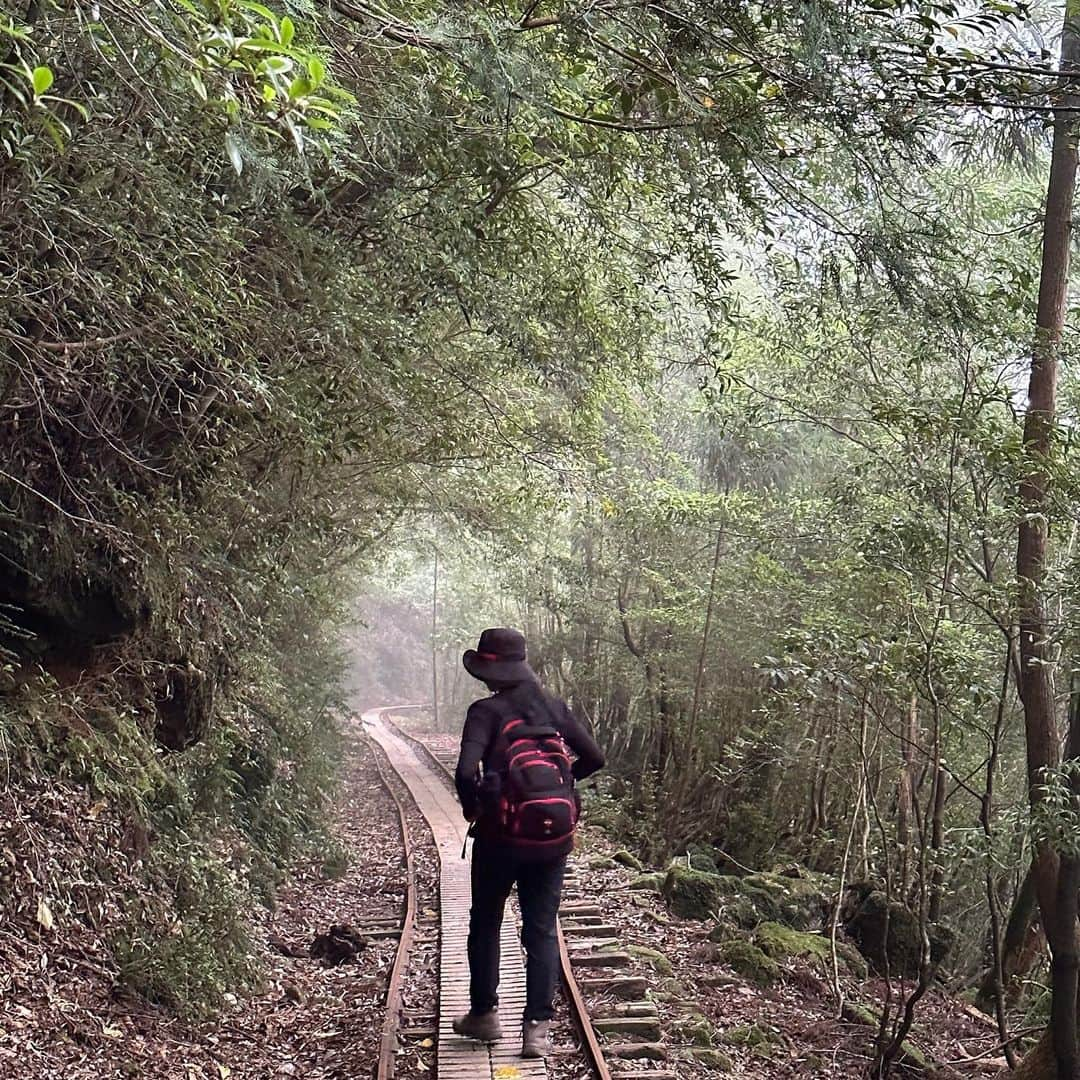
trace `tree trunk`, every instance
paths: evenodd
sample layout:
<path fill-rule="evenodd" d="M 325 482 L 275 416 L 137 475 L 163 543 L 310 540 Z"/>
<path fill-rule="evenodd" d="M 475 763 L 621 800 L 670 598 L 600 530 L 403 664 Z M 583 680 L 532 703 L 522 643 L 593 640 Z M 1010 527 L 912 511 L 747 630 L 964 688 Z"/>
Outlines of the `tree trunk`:
<path fill-rule="evenodd" d="M 918 699 L 916 693 L 910 695 L 909 708 L 900 735 L 901 771 L 898 783 L 896 837 L 897 841 L 899 892 L 905 904 L 910 900 L 909 892 L 911 883 L 911 827 L 915 794 L 915 770 L 914 751 L 918 738 Z"/>
<path fill-rule="evenodd" d="M 439 567 L 439 554 L 436 549 L 434 556 L 434 563 L 432 589 L 431 622 L 432 672 L 432 701 L 434 729 L 439 732 L 439 684 L 438 671 L 439 655 L 437 643 Z"/>
<path fill-rule="evenodd" d="M 1042 801 L 1045 772 L 1057 768 L 1061 756 L 1055 712 L 1053 668 L 1043 588 L 1047 569 L 1049 494 L 1049 463 L 1054 437 L 1059 357 L 1066 309 L 1072 214 L 1077 168 L 1076 94 L 1070 80 L 1060 98 L 1054 120 L 1052 153 L 1044 217 L 1040 285 L 1023 436 L 1025 471 L 1018 490 L 1022 515 L 1018 529 L 1017 561 L 1020 670 L 1020 696 L 1024 708 L 1029 799 L 1034 808 Z M 1075 888 L 1070 899 L 1061 895 L 1060 861 L 1050 846 L 1043 843 L 1035 854 L 1036 892 L 1052 956 L 1051 1039 L 1058 1080 L 1076 1080 L 1080 1072 L 1077 1043 Z M 1062 36 L 1060 67 L 1066 71 L 1080 66 L 1080 0 L 1067 0 Z M 1075 869 L 1067 866 L 1067 878 L 1074 877 Z M 1060 900 L 1067 901 L 1059 918 Z"/>

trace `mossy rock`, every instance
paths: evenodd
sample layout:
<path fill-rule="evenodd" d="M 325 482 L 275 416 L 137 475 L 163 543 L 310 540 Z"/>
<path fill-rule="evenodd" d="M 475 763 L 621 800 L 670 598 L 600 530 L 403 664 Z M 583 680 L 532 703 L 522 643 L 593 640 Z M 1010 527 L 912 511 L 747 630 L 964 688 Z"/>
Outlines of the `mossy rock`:
<path fill-rule="evenodd" d="M 778 961 L 800 958 L 809 958 L 822 974 L 827 975 L 831 969 L 832 955 L 830 939 L 827 935 L 794 930 L 776 922 L 767 922 L 758 926 L 754 933 L 753 942 L 769 957 Z M 867 965 L 861 955 L 847 942 L 838 940 L 836 944 L 838 961 L 841 968 L 860 979 L 867 977 Z"/>
<path fill-rule="evenodd" d="M 596 870 L 610 870 L 617 869 L 619 864 L 611 858 L 603 856 L 598 856 L 588 859 L 588 865 L 589 869 Z"/>
<path fill-rule="evenodd" d="M 673 968 L 671 962 L 667 956 L 658 950 L 645 946 L 631 944 L 622 949 L 629 955 L 649 964 L 657 973 L 666 976 L 673 976 Z"/>
<path fill-rule="evenodd" d="M 828 939 L 821 935 L 796 930 L 776 922 L 764 922 L 754 932 L 754 942 L 766 955 L 775 960 L 782 960 L 800 957 L 810 957 L 826 962 L 830 956 L 830 944 Z"/>
<path fill-rule="evenodd" d="M 718 960 L 755 984 L 762 986 L 770 985 L 780 977 L 781 970 L 778 964 L 753 943 L 739 939 L 732 939 L 720 945 L 718 953 Z"/>
<path fill-rule="evenodd" d="M 640 872 L 644 869 L 643 865 L 639 859 L 627 850 L 622 849 L 614 853 L 612 858 L 616 863 L 634 870 Z"/>
<path fill-rule="evenodd" d="M 730 1073 L 733 1069 L 733 1064 L 730 1058 L 718 1049 L 694 1047 L 689 1051 L 690 1057 L 708 1071 L 719 1073 Z"/>
<path fill-rule="evenodd" d="M 702 872 L 720 875 L 722 871 L 715 858 L 715 849 L 701 844 L 691 844 L 687 851 L 687 861 L 690 868 Z"/>
<path fill-rule="evenodd" d="M 721 1041 L 726 1045 L 739 1047 L 749 1050 L 759 1057 L 770 1057 L 770 1051 L 779 1044 L 780 1040 L 776 1033 L 758 1023 L 729 1029 L 721 1035 Z"/>
<path fill-rule="evenodd" d="M 744 895 L 752 901 L 764 921 L 774 921 L 801 931 L 820 926 L 827 906 L 828 880 L 818 875 L 811 875 L 797 878 L 770 873 L 753 874 L 738 880 Z"/>
<path fill-rule="evenodd" d="M 665 900 L 674 914 L 684 918 L 704 920 L 715 914 L 720 907 L 725 893 L 724 879 L 716 875 L 690 869 L 677 863 L 668 868 L 662 889 Z"/>
<path fill-rule="evenodd" d="M 699 1013 L 695 1013 L 678 1022 L 674 1027 L 682 1041 L 698 1047 L 712 1047 L 716 1037 L 715 1028 L 705 1016 Z"/>
<path fill-rule="evenodd" d="M 812 875 L 805 878 L 793 878 L 770 874 L 755 874 L 740 878 L 728 875 L 717 875 L 691 869 L 677 862 L 668 868 L 663 887 L 664 898 L 673 913 L 685 918 L 704 919 L 717 915 L 747 930 L 762 922 L 776 922 L 802 931 L 820 925 L 826 905 L 826 889 L 821 878 Z"/>
<path fill-rule="evenodd" d="M 921 945 L 921 932 L 917 916 L 904 905 L 896 901 L 889 901 L 885 893 L 864 884 L 857 884 L 850 887 L 845 894 L 843 922 L 844 929 L 859 951 L 876 971 L 883 973 L 887 968 L 891 974 L 914 977 L 918 974 Z M 936 965 L 947 953 L 953 941 L 952 932 L 941 926 L 929 928 L 931 963 Z"/>
<path fill-rule="evenodd" d="M 664 872 L 657 871 L 643 874 L 636 877 L 629 882 L 628 888 L 632 890 L 643 890 L 657 892 L 661 892 L 663 888 L 666 876 Z"/>

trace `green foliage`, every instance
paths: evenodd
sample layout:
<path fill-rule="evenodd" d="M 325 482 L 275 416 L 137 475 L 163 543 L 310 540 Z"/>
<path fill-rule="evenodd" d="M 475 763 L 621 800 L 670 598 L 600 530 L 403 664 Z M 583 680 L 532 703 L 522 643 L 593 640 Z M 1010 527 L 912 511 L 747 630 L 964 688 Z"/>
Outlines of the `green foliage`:
<path fill-rule="evenodd" d="M 137 910 L 148 901 L 134 897 L 129 899 L 128 921 L 112 944 L 121 980 L 135 992 L 186 1015 L 203 1015 L 221 1006 L 228 994 L 241 993 L 255 985 L 259 971 L 252 958 L 241 892 L 235 880 L 211 850 L 194 847 L 173 836 L 173 843 L 159 843 L 147 868 L 147 877 L 161 910 L 153 914 Z"/>

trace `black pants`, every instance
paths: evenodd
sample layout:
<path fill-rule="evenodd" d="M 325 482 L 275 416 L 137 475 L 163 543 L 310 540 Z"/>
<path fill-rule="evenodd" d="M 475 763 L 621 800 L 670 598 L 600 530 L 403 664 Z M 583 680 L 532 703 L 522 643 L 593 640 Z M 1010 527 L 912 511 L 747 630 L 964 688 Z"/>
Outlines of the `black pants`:
<path fill-rule="evenodd" d="M 500 957 L 500 933 L 506 899 L 516 882 L 522 919 L 522 941 L 526 954 L 526 1003 L 523 1020 L 549 1020 L 554 1014 L 553 1001 L 559 968 L 556 922 L 566 862 L 566 856 L 539 862 L 524 862 L 493 846 L 477 841 L 473 851 L 471 874 L 472 902 L 468 941 L 468 954 L 470 970 L 470 1003 L 473 1014 L 483 1014 L 497 1007 Z"/>

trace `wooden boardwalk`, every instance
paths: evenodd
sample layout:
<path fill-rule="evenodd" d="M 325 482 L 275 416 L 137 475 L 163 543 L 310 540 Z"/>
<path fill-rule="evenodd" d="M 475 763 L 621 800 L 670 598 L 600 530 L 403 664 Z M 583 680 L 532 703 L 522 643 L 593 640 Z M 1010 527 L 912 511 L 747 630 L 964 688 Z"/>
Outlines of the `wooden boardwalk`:
<path fill-rule="evenodd" d="M 420 759 L 412 747 L 381 721 L 381 709 L 364 713 L 362 720 L 369 734 L 381 745 L 412 794 L 433 833 L 440 860 L 440 951 L 437 1080 L 546 1080 L 545 1062 L 520 1058 L 520 1021 L 525 1002 L 525 973 L 518 928 L 508 905 L 501 936 L 500 1014 L 505 1036 L 491 1047 L 455 1035 L 450 1025 L 455 1016 L 468 1010 L 468 966 L 466 948 L 470 904 L 469 861 L 461 858 L 466 826 L 455 797 L 429 763 Z"/>

